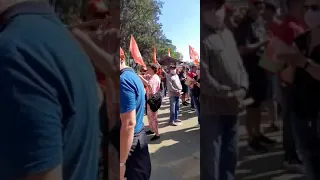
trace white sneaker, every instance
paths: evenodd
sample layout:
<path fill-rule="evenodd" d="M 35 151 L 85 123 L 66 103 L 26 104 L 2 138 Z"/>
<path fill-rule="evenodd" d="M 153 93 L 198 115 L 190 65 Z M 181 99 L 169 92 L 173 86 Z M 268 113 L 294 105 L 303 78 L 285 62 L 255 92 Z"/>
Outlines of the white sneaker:
<path fill-rule="evenodd" d="M 178 126 L 179 124 L 175 122 L 169 122 L 169 125 L 172 126 Z"/>

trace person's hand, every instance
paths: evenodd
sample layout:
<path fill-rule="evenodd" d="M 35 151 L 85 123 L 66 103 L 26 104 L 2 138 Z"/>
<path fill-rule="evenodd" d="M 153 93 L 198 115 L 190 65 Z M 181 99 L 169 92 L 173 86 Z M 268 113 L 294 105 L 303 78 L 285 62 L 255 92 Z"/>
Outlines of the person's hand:
<path fill-rule="evenodd" d="M 126 169 L 125 165 L 121 166 L 120 167 L 120 180 L 125 180 L 126 178 L 125 177 L 125 173 Z"/>
<path fill-rule="evenodd" d="M 243 89 L 238 89 L 240 90 L 233 91 L 228 94 L 229 96 L 233 96 L 239 100 L 240 101 L 241 101 L 245 98 L 246 94 L 246 91 Z"/>
<path fill-rule="evenodd" d="M 278 59 L 282 59 L 288 64 L 292 67 L 294 68 L 299 67 L 303 67 L 307 61 L 307 59 L 300 53 L 294 53 L 292 54 L 282 54 L 278 55 Z"/>
<path fill-rule="evenodd" d="M 244 98 L 245 98 L 247 92 L 243 89 L 242 88 L 234 91 L 230 91 L 228 94 L 228 97 L 232 99 L 233 99 L 233 102 L 234 100 L 237 106 L 238 109 L 239 107 L 239 112 L 244 110 L 246 106 L 244 102 Z"/>
<path fill-rule="evenodd" d="M 120 38 L 121 38 L 120 34 L 120 30 L 115 28 L 111 28 L 113 29 L 109 29 L 104 32 L 101 38 L 101 45 L 103 49 L 110 53 L 116 53 L 120 48 Z"/>

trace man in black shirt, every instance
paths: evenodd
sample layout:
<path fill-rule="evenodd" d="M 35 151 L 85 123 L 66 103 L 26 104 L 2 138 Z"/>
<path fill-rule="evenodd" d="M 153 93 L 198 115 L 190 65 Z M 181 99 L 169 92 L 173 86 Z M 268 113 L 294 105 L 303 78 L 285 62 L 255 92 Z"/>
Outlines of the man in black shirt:
<path fill-rule="evenodd" d="M 183 66 L 179 74 L 179 78 L 182 86 L 182 93 L 183 93 L 181 97 L 182 101 L 182 104 L 185 106 L 189 105 L 188 104 L 186 100 L 186 95 L 188 92 L 188 86 L 186 84 L 186 76 L 185 67 Z"/>
<path fill-rule="evenodd" d="M 295 54 L 279 55 L 279 58 L 287 60 L 292 67 L 296 68 L 293 86 L 293 95 L 292 102 L 294 110 L 294 118 L 292 122 L 293 132 L 295 139 L 296 147 L 302 158 L 303 164 L 305 166 L 307 178 L 311 180 L 316 180 L 320 179 L 320 174 L 319 170 L 320 164 L 320 142 L 318 126 L 319 122 L 318 118 L 320 109 L 320 60 L 320 40 L 315 36 L 319 36 L 320 28 L 320 22 L 318 19 L 318 27 L 299 36 L 295 40 L 295 44 L 300 52 Z M 318 5 L 318 14 L 320 14 L 320 2 Z"/>
<path fill-rule="evenodd" d="M 192 96 L 195 107 L 197 112 L 198 120 L 198 127 L 200 127 L 200 70 L 199 68 L 196 72 L 196 76 L 194 77 L 194 81 L 193 81 L 191 86 L 192 88 L 192 95 L 194 96 Z"/>
<path fill-rule="evenodd" d="M 265 33 L 264 26 L 261 20 L 261 15 L 264 9 L 264 5 L 263 1 L 255 0 L 250 5 L 246 15 L 243 20 L 235 30 L 234 33 L 244 65 L 249 76 L 249 88 L 248 97 L 254 98 L 254 103 L 248 107 L 247 112 L 246 126 L 249 138 L 249 146 L 254 150 L 261 152 L 267 152 L 267 148 L 260 143 L 270 144 L 274 144 L 276 142 L 263 135 L 260 130 L 261 118 L 261 107 L 262 103 L 266 100 L 267 96 L 267 86 L 268 86 L 266 73 L 259 65 L 259 61 L 263 52 L 264 47 L 266 46 L 268 42 L 265 38 Z"/>

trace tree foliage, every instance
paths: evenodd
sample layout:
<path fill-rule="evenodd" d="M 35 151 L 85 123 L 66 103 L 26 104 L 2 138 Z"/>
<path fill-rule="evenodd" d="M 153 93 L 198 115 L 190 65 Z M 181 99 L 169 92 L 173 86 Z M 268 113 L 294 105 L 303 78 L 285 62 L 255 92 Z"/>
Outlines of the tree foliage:
<path fill-rule="evenodd" d="M 130 42 L 131 35 L 133 35 L 137 42 L 142 56 L 146 64 L 152 62 L 153 47 L 155 47 L 157 51 L 157 57 L 160 58 L 167 55 L 169 48 L 172 57 L 179 59 L 183 59 L 181 53 L 177 52 L 176 47 L 172 43 L 172 41 L 167 38 L 163 32 L 161 23 L 159 22 L 159 18 L 161 14 L 161 10 L 163 2 L 159 0 L 120 0 L 121 4 L 121 16 L 120 14 L 121 25 L 120 29 L 121 35 L 121 46 L 127 53 L 125 54 L 129 55 L 128 53 Z"/>
<path fill-rule="evenodd" d="M 162 30 L 162 26 L 159 20 L 161 14 L 161 10 L 163 3 L 161 0 L 120 0 L 120 4 L 121 12 L 120 16 L 121 24 L 120 28 L 121 36 L 121 46 L 128 56 L 125 57 L 130 57 L 129 52 L 129 48 L 131 35 L 133 35 L 137 42 L 142 56 L 146 64 L 152 62 L 153 47 L 155 47 L 157 51 L 157 57 L 160 58 L 166 56 L 169 48 L 171 56 L 177 59 L 183 59 L 182 55 L 177 50 L 175 46 L 173 45 L 171 40 L 166 37 Z M 88 5 L 88 0 L 49 0 L 60 17 L 65 24 L 68 24 L 75 21 L 86 14 L 86 10 Z M 112 4 L 116 4 L 116 0 L 105 0 L 107 6 L 112 6 Z"/>

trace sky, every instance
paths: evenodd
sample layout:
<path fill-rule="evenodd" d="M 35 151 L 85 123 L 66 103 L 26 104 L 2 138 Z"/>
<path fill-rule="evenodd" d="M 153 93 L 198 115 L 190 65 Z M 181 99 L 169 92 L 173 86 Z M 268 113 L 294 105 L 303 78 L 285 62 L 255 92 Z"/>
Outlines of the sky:
<path fill-rule="evenodd" d="M 200 53 L 200 4 L 200 0 L 162 0 L 164 3 L 162 10 L 162 14 L 160 17 L 160 22 L 163 26 L 163 31 L 168 39 L 171 39 L 173 44 L 177 47 L 177 51 L 181 53 L 184 57 L 183 61 L 190 61 L 189 52 L 189 45 L 193 47 L 199 55 Z"/>

